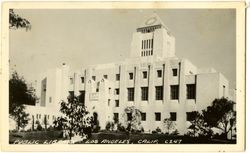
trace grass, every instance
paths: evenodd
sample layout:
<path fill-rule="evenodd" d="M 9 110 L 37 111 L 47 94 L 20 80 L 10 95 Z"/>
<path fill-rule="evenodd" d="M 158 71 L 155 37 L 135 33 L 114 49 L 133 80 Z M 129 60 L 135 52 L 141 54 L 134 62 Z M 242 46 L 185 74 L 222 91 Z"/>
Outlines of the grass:
<path fill-rule="evenodd" d="M 127 133 L 123 132 L 119 132 L 101 131 L 103 132 L 93 133 L 92 134 L 91 138 L 81 141 L 77 142 L 77 144 L 132 144 L 180 144 L 178 143 L 185 144 L 236 144 L 236 140 L 225 140 L 217 139 L 201 138 L 203 137 L 196 138 L 185 136 L 174 135 L 156 134 L 139 133 L 135 134 Z M 34 144 L 53 143 L 63 139 L 62 136 L 62 131 L 34 131 L 30 132 L 10 132 L 9 136 L 10 140 L 9 142 L 10 144 L 17 143 Z"/>

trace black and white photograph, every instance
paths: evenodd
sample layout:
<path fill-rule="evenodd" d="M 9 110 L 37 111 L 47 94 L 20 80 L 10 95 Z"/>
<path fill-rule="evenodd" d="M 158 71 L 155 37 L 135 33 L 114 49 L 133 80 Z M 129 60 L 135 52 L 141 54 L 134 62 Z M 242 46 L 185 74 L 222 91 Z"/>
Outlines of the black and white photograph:
<path fill-rule="evenodd" d="M 237 59 L 238 53 L 237 46 L 237 9 L 233 7 L 225 8 L 129 8 L 112 8 L 66 8 L 41 8 L 9 8 L 8 31 L 9 35 L 8 80 L 8 122 L 8 142 L 10 146 L 21 145 L 32 145 L 79 144 L 83 147 L 89 144 L 96 145 L 100 144 L 111 145 L 127 145 L 136 144 L 140 145 L 155 144 L 173 145 L 184 144 L 210 144 L 237 145 L 243 138 L 238 135 L 239 128 L 238 115 L 239 104 L 244 107 L 245 101 L 239 100 L 239 92 L 245 92 L 239 85 L 238 68 Z M 242 49 L 240 56 L 244 53 Z M 242 112 L 244 108 L 240 108 Z"/>

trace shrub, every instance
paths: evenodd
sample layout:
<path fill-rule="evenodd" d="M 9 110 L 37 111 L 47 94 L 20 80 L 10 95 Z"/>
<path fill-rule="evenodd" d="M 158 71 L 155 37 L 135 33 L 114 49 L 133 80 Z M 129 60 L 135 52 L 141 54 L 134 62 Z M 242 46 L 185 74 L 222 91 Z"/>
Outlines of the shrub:
<path fill-rule="evenodd" d="M 37 131 L 42 131 L 43 129 L 41 125 L 39 123 L 37 126 Z"/>
<path fill-rule="evenodd" d="M 175 130 L 170 134 L 173 135 L 179 135 L 179 133 L 177 129 Z"/>
<path fill-rule="evenodd" d="M 158 133 L 161 133 L 161 130 L 158 126 L 155 131 Z"/>
<path fill-rule="evenodd" d="M 127 129 L 123 126 L 122 125 L 120 122 L 117 127 L 118 131 L 123 132 L 127 131 L 125 130 Z"/>
<path fill-rule="evenodd" d="M 113 132 L 114 127 L 114 123 L 109 121 L 106 123 L 106 125 L 105 129 L 108 131 L 112 130 Z"/>

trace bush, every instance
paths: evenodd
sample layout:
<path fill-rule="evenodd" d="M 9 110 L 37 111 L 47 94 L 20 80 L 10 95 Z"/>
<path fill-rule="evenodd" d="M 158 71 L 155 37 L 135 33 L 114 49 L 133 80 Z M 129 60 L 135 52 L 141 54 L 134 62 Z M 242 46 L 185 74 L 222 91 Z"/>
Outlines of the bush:
<path fill-rule="evenodd" d="M 114 123 L 113 122 L 109 122 L 109 120 L 106 125 L 105 129 L 108 131 L 112 130 L 113 132 L 114 127 Z"/>
<path fill-rule="evenodd" d="M 155 131 L 158 133 L 161 133 L 161 130 L 158 126 Z"/>
<path fill-rule="evenodd" d="M 123 126 L 122 125 L 120 122 L 117 127 L 118 131 L 123 132 L 127 131 L 125 130 L 127 129 Z"/>
<path fill-rule="evenodd" d="M 37 131 L 42 131 L 43 129 L 41 125 L 39 123 L 37 126 Z"/>
<path fill-rule="evenodd" d="M 179 135 L 179 133 L 177 129 L 170 134 L 172 135 Z"/>

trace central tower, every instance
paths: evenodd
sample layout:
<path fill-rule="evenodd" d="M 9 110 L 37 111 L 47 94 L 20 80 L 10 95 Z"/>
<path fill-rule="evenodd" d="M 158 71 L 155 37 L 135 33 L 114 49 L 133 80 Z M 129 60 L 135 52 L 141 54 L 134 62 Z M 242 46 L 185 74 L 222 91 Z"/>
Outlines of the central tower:
<path fill-rule="evenodd" d="M 131 50 L 130 57 L 133 58 L 140 58 L 159 57 L 164 57 L 162 58 L 170 57 L 174 57 L 175 55 L 175 39 L 170 33 L 170 32 L 156 13 L 155 15 L 155 13 L 149 17 L 138 27 L 136 31 L 133 35 L 131 46 Z"/>

